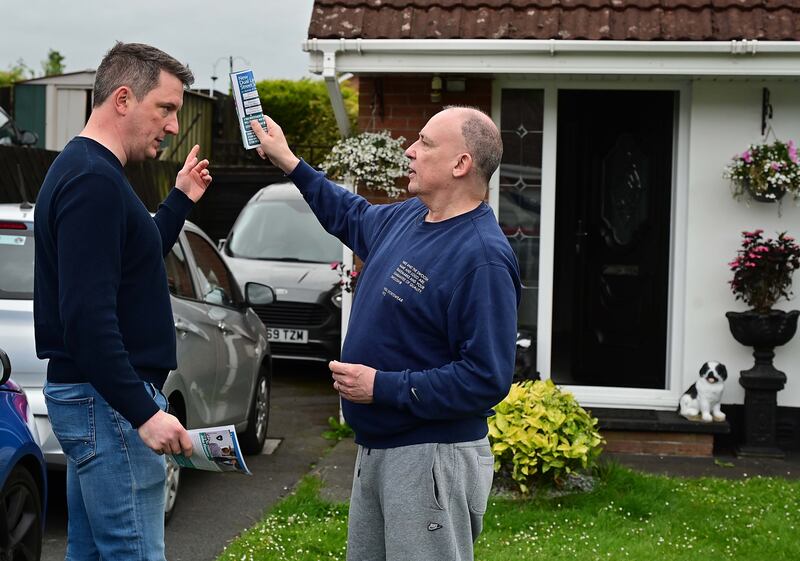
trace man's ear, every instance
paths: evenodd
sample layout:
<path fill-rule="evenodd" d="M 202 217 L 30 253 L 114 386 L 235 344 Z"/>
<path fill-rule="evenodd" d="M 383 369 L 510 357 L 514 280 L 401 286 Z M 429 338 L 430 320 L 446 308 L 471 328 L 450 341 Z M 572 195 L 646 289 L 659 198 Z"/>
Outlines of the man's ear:
<path fill-rule="evenodd" d="M 471 155 L 468 153 L 459 154 L 457 163 L 453 169 L 453 177 L 463 177 L 469 174 L 473 166 L 473 161 Z"/>
<path fill-rule="evenodd" d="M 135 99 L 131 89 L 127 86 L 120 86 L 110 95 L 110 101 L 118 114 L 126 115 L 130 109 L 132 103 Z"/>

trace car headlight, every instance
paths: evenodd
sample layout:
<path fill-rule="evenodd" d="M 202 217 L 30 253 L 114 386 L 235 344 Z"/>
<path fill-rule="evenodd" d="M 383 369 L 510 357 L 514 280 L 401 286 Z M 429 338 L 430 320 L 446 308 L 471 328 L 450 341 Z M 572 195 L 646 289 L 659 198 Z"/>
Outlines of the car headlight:
<path fill-rule="evenodd" d="M 341 309 L 342 305 L 342 291 L 343 290 L 339 289 L 331 296 L 331 301 L 333 305 L 340 309 Z"/>

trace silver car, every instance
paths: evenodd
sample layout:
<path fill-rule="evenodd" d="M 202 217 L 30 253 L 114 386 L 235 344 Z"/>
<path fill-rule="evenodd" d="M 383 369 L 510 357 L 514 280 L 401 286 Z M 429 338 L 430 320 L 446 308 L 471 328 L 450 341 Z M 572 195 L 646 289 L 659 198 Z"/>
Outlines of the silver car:
<path fill-rule="evenodd" d="M 319 223 L 297 188 L 291 183 L 279 183 L 262 188 L 253 196 L 240 213 L 223 245 L 223 257 L 241 284 L 248 281 L 263 282 L 274 287 L 280 301 L 268 306 L 254 306 L 255 311 L 266 325 L 274 358 L 316 361 L 327 361 L 339 358 L 341 341 L 341 308 L 342 292 L 339 273 L 331 264 L 342 260 L 342 245 L 339 240 L 326 232 Z"/>
<path fill-rule="evenodd" d="M 275 299 L 271 287 L 255 283 L 248 283 L 240 287 L 209 238 L 195 225 L 187 221 L 178 240 L 165 260 L 177 338 L 177 368 L 168 375 L 164 388 L 171 410 L 187 428 L 233 424 L 236 428 L 243 451 L 249 454 L 260 453 L 266 438 L 270 408 L 271 358 L 267 334 L 263 324 L 250 306 L 267 306 Z M 14 363 L 15 379 L 28 394 L 47 463 L 51 467 L 65 466 L 65 459 L 50 426 L 42 390 L 46 377 L 46 361 L 39 360 L 35 353 L 33 314 L 33 205 L 24 204 L 0 204 L 0 308 L 0 342 Z M 179 473 L 178 467 L 170 462 L 167 483 L 167 517 L 171 514 L 177 496 Z"/>

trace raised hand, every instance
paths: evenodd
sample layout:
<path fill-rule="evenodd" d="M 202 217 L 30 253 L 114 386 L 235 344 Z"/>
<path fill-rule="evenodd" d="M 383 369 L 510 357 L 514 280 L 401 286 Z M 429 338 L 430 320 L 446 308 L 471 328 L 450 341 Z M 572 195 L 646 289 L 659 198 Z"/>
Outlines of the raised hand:
<path fill-rule="evenodd" d="M 255 149 L 262 159 L 269 158 L 271 162 L 287 174 L 294 170 L 299 162 L 299 160 L 290 149 L 280 126 L 268 116 L 264 115 L 268 130 L 266 132 L 257 120 L 251 121 L 251 125 L 261 145 Z"/>
<path fill-rule="evenodd" d="M 195 145 L 189 153 L 182 168 L 178 174 L 175 183 L 176 187 L 183 192 L 195 203 L 204 195 L 207 188 L 211 182 L 212 178 L 208 169 L 209 162 L 206 158 L 199 162 L 197 156 L 200 149 L 200 145 Z"/>

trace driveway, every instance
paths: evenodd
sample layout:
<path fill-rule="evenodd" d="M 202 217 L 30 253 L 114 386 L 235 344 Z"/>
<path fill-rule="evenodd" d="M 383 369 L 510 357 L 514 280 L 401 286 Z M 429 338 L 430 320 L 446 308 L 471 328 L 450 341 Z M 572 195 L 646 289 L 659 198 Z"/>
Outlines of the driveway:
<path fill-rule="evenodd" d="M 228 542 L 261 518 L 265 510 L 286 494 L 332 444 L 320 436 L 327 427 L 327 418 L 338 414 L 338 400 L 330 385 L 329 373 L 325 367 L 299 363 L 277 363 L 272 389 L 272 403 L 268 439 L 281 439 L 272 453 L 245 457 L 252 477 L 231 474 L 217 474 L 193 470 L 183 470 L 180 494 L 173 517 L 166 529 L 166 557 L 171 561 L 210 561 L 216 558 Z M 51 472 L 47 525 L 42 554 L 42 561 L 63 561 L 66 539 L 65 477 L 63 473 Z M 268 440 L 265 452 L 270 450 L 276 442 Z"/>

